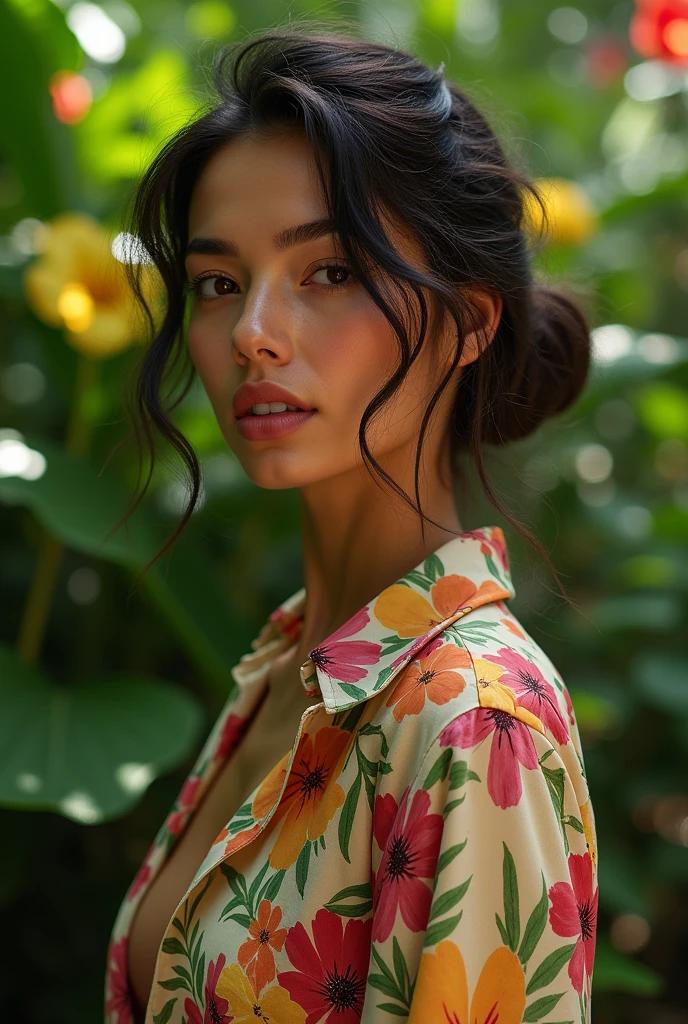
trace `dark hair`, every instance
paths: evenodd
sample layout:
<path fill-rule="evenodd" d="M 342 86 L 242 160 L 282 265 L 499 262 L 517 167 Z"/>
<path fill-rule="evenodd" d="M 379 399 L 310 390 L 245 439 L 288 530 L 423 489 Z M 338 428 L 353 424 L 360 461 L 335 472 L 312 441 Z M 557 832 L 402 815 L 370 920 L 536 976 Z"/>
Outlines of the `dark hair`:
<path fill-rule="evenodd" d="M 142 492 L 115 529 L 136 509 L 150 482 L 155 458 L 154 427 L 184 461 L 190 480 L 190 498 L 177 529 L 143 572 L 147 571 L 185 527 L 197 503 L 201 482 L 200 466 L 191 445 L 167 416 L 186 396 L 195 375 L 183 339 L 188 208 L 194 186 L 209 157 L 228 141 L 246 133 L 266 134 L 297 128 L 304 131 L 314 155 L 328 211 L 353 271 L 396 332 L 400 353 L 398 368 L 370 402 L 359 426 L 359 442 L 365 466 L 417 511 L 422 521 L 434 522 L 421 510 L 418 480 L 422 446 L 429 418 L 459 364 L 466 328 L 479 331 L 485 326 L 465 290 L 475 286 L 502 296 L 503 310 L 496 334 L 477 359 L 462 370 L 452 413 L 452 454 L 472 453 L 485 493 L 497 511 L 540 550 L 568 600 L 544 547 L 504 506 L 491 487 L 482 458 L 482 444 L 501 445 L 526 437 L 548 418 L 570 407 L 584 388 L 590 364 L 589 326 L 581 309 L 562 289 L 535 282 L 524 201 L 527 192 L 539 206 L 545 226 L 548 212 L 535 184 L 510 166 L 495 133 L 462 89 L 413 55 L 380 43 L 367 41 L 309 20 L 265 32 L 247 41 L 226 46 L 215 61 L 213 77 L 219 100 L 167 142 L 145 173 L 134 196 L 131 229 L 150 256 L 164 283 L 167 304 L 158 324 L 147 314 L 153 337 L 137 368 L 136 411 L 132 418 L 139 451 L 137 489 L 141 481 L 142 439 L 152 460 Z M 429 310 L 422 289 L 453 318 L 458 333 L 454 362 L 432 396 L 423 419 L 416 453 L 414 501 L 376 462 L 365 439 L 368 421 L 396 391 L 426 340 Z M 380 211 L 392 213 L 423 246 L 428 270 L 422 273 L 398 256 L 381 224 Z M 368 270 L 376 265 L 388 273 L 401 302 L 382 295 Z M 168 372 L 183 367 L 177 395 L 161 399 L 161 387 Z M 131 272 L 139 300 L 143 301 L 135 267 Z M 411 339 L 404 315 L 419 328 Z"/>

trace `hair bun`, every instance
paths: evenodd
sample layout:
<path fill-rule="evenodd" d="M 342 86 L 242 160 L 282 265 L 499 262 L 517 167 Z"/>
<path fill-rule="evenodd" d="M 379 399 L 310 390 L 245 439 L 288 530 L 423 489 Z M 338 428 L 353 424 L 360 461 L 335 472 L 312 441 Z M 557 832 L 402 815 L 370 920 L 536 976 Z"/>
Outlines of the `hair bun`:
<path fill-rule="evenodd" d="M 585 315 L 577 303 L 560 288 L 554 286 L 534 285 L 531 292 L 530 314 L 532 343 L 524 365 L 514 367 L 514 374 L 508 387 L 494 402 L 484 435 L 485 442 L 501 445 L 524 438 L 535 431 L 543 422 L 572 406 L 584 389 L 591 366 L 590 328 Z"/>

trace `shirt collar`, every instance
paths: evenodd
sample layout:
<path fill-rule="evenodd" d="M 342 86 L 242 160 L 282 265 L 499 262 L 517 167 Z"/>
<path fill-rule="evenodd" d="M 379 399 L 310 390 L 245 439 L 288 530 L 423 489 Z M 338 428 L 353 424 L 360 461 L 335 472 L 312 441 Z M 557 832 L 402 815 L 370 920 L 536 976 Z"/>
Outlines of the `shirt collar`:
<path fill-rule="evenodd" d="M 345 710 L 379 693 L 414 656 L 417 652 L 448 626 L 479 606 L 515 597 L 515 591 L 510 575 L 508 554 L 502 529 L 496 525 L 460 533 L 383 591 L 314 649 L 300 668 L 301 680 L 308 696 L 321 696 L 329 714 Z M 274 610 L 252 646 L 255 653 L 246 655 L 232 673 L 240 685 L 259 674 L 264 675 L 274 656 L 295 643 L 302 627 L 306 593 L 303 587 Z"/>

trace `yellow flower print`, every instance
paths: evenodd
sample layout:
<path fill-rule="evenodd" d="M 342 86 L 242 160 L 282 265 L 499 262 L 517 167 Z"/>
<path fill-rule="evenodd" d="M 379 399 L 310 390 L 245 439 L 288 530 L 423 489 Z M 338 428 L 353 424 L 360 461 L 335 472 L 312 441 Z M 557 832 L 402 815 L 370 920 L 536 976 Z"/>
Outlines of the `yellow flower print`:
<path fill-rule="evenodd" d="M 374 605 L 374 614 L 381 624 L 397 633 L 400 638 L 421 636 L 448 619 L 464 606 L 475 606 L 485 603 L 486 597 L 502 593 L 502 588 L 492 580 L 486 581 L 478 587 L 467 577 L 454 574 L 442 577 L 435 583 L 430 592 L 431 603 L 422 595 L 402 584 L 393 584 L 381 593 Z"/>
<path fill-rule="evenodd" d="M 64 213 L 48 222 L 45 241 L 40 256 L 25 272 L 24 285 L 29 304 L 37 316 L 49 325 L 63 328 L 68 342 L 75 348 L 91 358 L 100 359 L 112 356 L 139 340 L 144 340 L 144 325 L 140 310 L 127 279 L 124 266 L 111 254 L 111 233 L 89 216 L 79 213 Z M 148 301 L 154 302 L 157 273 L 150 265 L 140 267 L 142 291 Z"/>
<path fill-rule="evenodd" d="M 474 660 L 474 666 L 477 678 L 479 703 L 481 707 L 488 707 L 498 710 L 505 711 L 544 734 L 544 727 L 540 719 L 518 703 L 512 689 L 499 681 L 500 676 L 505 672 L 505 668 L 492 662 L 479 658 Z"/>
<path fill-rule="evenodd" d="M 580 814 L 587 846 L 593 864 L 597 864 L 597 847 L 594 817 L 590 800 L 588 800 L 580 806 Z"/>
<path fill-rule="evenodd" d="M 524 972 L 516 954 L 504 946 L 495 949 L 488 957 L 481 971 L 469 1006 L 467 975 L 463 955 L 454 943 L 444 939 L 434 951 L 423 954 L 415 988 L 408 1024 L 446 1024 L 450 1022 L 479 1024 L 520 1024 L 526 1004 Z"/>
<path fill-rule="evenodd" d="M 306 841 L 318 839 L 323 834 L 336 811 L 344 802 L 344 791 L 336 781 L 352 735 L 336 727 L 327 726 L 318 730 L 314 735 L 304 733 L 300 740 L 281 801 L 272 819 L 273 824 L 285 817 L 280 833 L 269 855 L 270 865 L 278 870 L 288 868 L 296 861 Z M 274 804 L 284 781 L 288 756 L 271 771 L 257 791 L 252 804 L 252 813 L 255 818 L 263 816 Z"/>
<path fill-rule="evenodd" d="M 236 1024 L 256 1024 L 257 1020 L 269 1024 L 305 1024 L 306 1014 L 302 1008 L 292 1001 L 287 990 L 279 986 L 273 986 L 268 989 L 258 998 L 249 980 L 236 963 L 222 970 L 215 992 L 229 1003 L 229 1013 Z"/>

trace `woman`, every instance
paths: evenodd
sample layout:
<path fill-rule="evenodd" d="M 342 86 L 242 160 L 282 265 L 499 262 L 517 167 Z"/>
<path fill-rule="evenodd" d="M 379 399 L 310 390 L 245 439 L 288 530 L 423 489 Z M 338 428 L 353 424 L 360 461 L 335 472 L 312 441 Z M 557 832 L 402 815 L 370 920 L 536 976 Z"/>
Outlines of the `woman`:
<path fill-rule="evenodd" d="M 469 450 L 495 507 L 522 532 L 488 486 L 480 445 L 519 439 L 574 401 L 584 386 L 590 358 L 587 322 L 573 300 L 533 281 L 523 222 L 523 194 L 536 188 L 509 167 L 498 140 L 462 91 L 407 52 L 309 27 L 271 32 L 227 51 L 217 65 L 218 104 L 172 139 L 148 171 L 138 192 L 134 228 L 166 284 L 166 311 L 140 369 L 139 410 L 181 451 L 192 473 L 191 512 L 200 484 L 196 457 L 168 419 L 159 392 L 166 364 L 187 349 L 228 444 L 256 485 L 301 491 L 304 587 L 278 607 L 233 673 L 236 685 L 121 906 L 108 950 L 107 1024 L 203 1024 L 260 1019 L 283 1024 L 375 1022 L 407 1017 L 414 1022 L 589 1021 L 597 901 L 595 832 L 575 717 L 562 677 L 504 603 L 515 594 L 503 532 L 497 525 L 466 531 L 458 520 L 451 475 L 455 454 Z"/>

